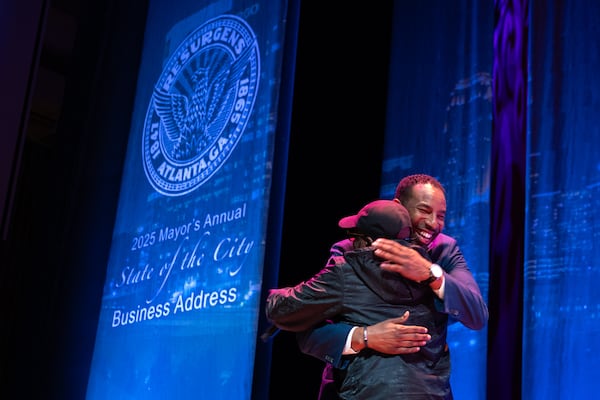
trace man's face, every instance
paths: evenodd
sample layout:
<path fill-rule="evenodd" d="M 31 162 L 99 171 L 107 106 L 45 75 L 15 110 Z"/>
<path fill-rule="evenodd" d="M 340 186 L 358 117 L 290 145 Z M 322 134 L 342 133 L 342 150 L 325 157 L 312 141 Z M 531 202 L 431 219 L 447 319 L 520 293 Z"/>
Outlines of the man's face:
<path fill-rule="evenodd" d="M 428 246 L 444 228 L 446 209 L 446 201 L 444 193 L 439 189 L 428 183 L 426 184 L 418 184 L 412 187 L 411 195 L 404 205 L 407 209 L 410 215 L 413 228 L 413 237 L 418 244 L 424 247 Z"/>

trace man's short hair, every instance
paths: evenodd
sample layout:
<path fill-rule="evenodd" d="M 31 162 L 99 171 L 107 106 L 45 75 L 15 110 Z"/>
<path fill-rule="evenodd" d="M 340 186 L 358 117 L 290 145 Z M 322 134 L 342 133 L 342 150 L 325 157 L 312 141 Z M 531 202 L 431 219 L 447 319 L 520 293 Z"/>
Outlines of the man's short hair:
<path fill-rule="evenodd" d="M 435 187 L 439 189 L 445 194 L 445 190 L 443 186 L 437 179 L 432 176 L 425 174 L 412 174 L 414 175 L 409 175 L 400 180 L 399 184 L 397 185 L 394 197 L 399 200 L 404 204 L 408 197 L 411 195 L 412 187 L 418 184 L 425 184 L 430 183 Z"/>

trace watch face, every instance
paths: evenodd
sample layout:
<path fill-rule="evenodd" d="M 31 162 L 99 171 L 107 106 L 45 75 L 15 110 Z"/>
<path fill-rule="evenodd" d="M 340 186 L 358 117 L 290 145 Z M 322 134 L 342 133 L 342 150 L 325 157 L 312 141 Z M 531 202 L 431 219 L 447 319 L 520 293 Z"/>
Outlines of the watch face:
<path fill-rule="evenodd" d="M 435 264 L 433 264 L 430 268 L 431 273 L 436 279 L 441 277 L 443 275 L 443 271 L 441 267 L 439 265 Z"/>

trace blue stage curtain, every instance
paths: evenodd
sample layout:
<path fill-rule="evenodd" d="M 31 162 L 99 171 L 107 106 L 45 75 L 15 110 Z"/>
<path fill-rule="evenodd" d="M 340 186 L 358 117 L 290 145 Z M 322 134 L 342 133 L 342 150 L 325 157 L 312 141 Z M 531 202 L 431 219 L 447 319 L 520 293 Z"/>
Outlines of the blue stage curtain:
<path fill-rule="evenodd" d="M 530 68 L 528 177 L 524 293 L 523 370 L 523 399 L 580 399 L 597 397 L 600 374 L 600 306 L 598 294 L 600 278 L 600 241 L 600 61 L 600 3 L 593 0 L 554 2 L 536 0 L 531 2 L 531 18 L 529 63 Z"/>
<path fill-rule="evenodd" d="M 389 90 L 381 192 L 382 197 L 391 198 L 400 178 L 411 173 L 427 173 L 436 177 L 443 183 L 447 191 L 448 209 L 445 232 L 457 240 L 486 299 L 488 290 L 490 168 L 492 104 L 492 78 L 494 10 L 492 2 L 430 0 L 415 2 L 395 2 L 389 83 Z M 485 399 L 487 329 L 472 331 L 459 324 L 449 326 L 449 343 L 452 360 L 451 382 L 456 399 Z"/>

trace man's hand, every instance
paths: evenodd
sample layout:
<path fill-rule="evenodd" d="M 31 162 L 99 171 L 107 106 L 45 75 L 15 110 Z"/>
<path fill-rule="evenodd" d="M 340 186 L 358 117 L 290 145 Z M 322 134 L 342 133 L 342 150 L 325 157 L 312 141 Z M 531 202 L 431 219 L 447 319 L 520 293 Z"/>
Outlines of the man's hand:
<path fill-rule="evenodd" d="M 422 326 L 404 325 L 409 316 L 409 312 L 407 310 L 403 316 L 382 321 L 374 325 L 368 326 L 368 348 L 372 349 L 378 352 L 391 355 L 415 353 L 432 338 L 427 332 L 427 328 Z M 352 348 L 357 349 L 364 349 L 364 344 L 361 335 L 353 335 L 352 342 Z M 363 331 L 358 329 L 354 331 Z"/>
<path fill-rule="evenodd" d="M 412 248 L 405 246 L 395 241 L 387 239 L 380 238 L 371 243 L 375 250 L 375 255 L 385 261 L 381 263 L 381 268 L 388 271 L 398 273 L 408 279 L 418 282 L 425 280 L 429 277 L 429 268 L 432 263 Z"/>

